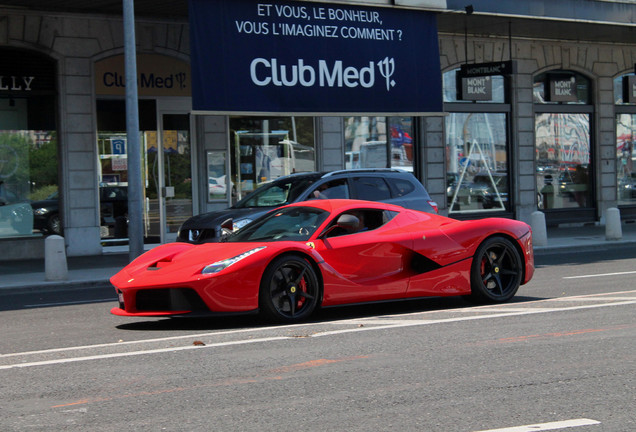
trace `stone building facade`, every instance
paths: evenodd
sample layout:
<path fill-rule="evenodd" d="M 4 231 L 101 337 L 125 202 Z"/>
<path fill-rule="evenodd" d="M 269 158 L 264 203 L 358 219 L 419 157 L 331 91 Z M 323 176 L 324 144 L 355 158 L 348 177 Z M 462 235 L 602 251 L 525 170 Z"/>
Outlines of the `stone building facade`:
<path fill-rule="evenodd" d="M 505 35 L 481 29 L 477 32 L 464 31 L 463 16 L 457 15 L 457 26 L 439 25 L 441 75 L 457 70 L 462 64 L 515 61 L 517 72 L 504 78 L 504 96 L 498 105 L 473 103 L 461 105 L 452 100 L 444 107 L 461 111 L 464 106 L 469 113 L 504 113 L 506 141 L 493 159 L 504 158 L 508 182 L 507 205 L 499 212 L 453 212 L 449 205 L 452 193 L 449 177 L 449 111 L 434 116 L 414 118 L 408 123 L 417 146 L 411 168 L 439 205 L 441 214 L 464 218 L 498 215 L 529 221 L 531 214 L 543 206 L 539 173 L 537 134 L 538 113 L 563 113 L 588 119 L 589 145 L 589 189 L 586 205 L 546 213 L 552 223 L 602 223 L 605 209 L 619 206 L 625 219 L 636 216 L 636 196 L 619 202 L 617 179 L 625 161 L 617 156 L 617 113 L 631 115 L 632 105 L 617 96 L 617 81 L 634 74 L 636 44 L 626 41 L 609 42 L 605 40 L 562 40 L 542 34 L 540 24 L 535 24 L 535 37 Z M 122 96 L 97 94 L 96 63 L 124 53 L 123 25 L 121 16 L 93 13 L 77 13 L 0 8 L 0 49 L 43 55 L 55 62 L 55 107 L 58 167 L 59 207 L 68 256 L 101 254 L 104 249 L 103 211 L 100 207 L 100 186 L 104 179 L 99 146 L 100 101 L 122 101 Z M 191 180 L 193 184 L 190 200 L 193 214 L 225 208 L 231 200 L 210 200 L 208 185 L 208 156 L 213 152 L 229 152 L 233 117 L 228 115 L 189 115 L 190 123 Z M 148 18 L 141 16 L 136 19 L 137 54 L 158 56 L 187 64 L 191 60 L 188 18 Z M 327 171 L 347 168 L 347 117 L 313 117 L 313 135 L 315 151 L 315 169 Z M 544 104 L 537 101 L 537 84 L 544 85 L 541 77 L 552 72 L 576 74 L 588 83 L 586 100 L 567 104 Z M 2 259 L 35 258 L 43 256 L 43 235 L 1 235 L 0 245 L 5 252 Z M 153 93 L 139 98 L 155 101 L 157 112 L 171 112 L 169 107 L 188 105 L 188 95 L 174 96 Z M 37 96 L 9 90 L 3 94 L 0 117 L 13 110 L 12 99 L 26 98 L 31 106 L 37 104 Z M 541 174 L 545 185 L 547 176 L 555 179 L 562 174 Z M 5 209 L 14 204 L 7 197 Z M 586 24 L 567 23 L 584 29 Z M 16 130 L 10 125 L 0 129 Z"/>

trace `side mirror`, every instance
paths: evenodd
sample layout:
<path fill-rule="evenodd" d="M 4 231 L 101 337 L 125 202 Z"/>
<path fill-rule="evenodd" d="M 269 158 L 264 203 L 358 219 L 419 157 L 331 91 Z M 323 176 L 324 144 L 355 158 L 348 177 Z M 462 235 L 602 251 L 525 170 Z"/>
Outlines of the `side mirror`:
<path fill-rule="evenodd" d="M 221 224 L 220 229 L 219 236 L 221 241 L 223 241 L 232 234 L 233 230 L 233 220 L 234 219 L 230 218 L 226 220 Z"/>

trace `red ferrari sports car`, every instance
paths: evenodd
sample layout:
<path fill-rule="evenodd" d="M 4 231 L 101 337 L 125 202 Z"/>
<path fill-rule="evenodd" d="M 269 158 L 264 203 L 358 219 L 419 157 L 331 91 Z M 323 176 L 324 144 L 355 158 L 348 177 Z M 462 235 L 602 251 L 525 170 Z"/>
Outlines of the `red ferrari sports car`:
<path fill-rule="evenodd" d="M 110 279 L 118 294 L 119 306 L 111 310 L 112 314 L 124 316 L 183 316 L 190 315 L 259 312 L 276 321 L 293 322 L 305 319 L 318 307 L 422 297 L 464 295 L 481 302 L 504 302 L 513 297 L 521 284 L 527 283 L 534 274 L 534 261 L 531 230 L 524 222 L 496 218 L 468 221 L 462 221 L 382 203 L 352 200 L 317 200 L 298 203 L 276 209 L 231 235 L 224 242 L 203 244 L 173 243 L 157 247 L 140 256 Z"/>

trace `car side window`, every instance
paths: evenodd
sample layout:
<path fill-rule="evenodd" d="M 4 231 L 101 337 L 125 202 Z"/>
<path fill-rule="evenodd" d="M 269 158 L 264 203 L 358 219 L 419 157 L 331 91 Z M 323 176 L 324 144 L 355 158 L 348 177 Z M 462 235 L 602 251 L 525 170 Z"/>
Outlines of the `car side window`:
<path fill-rule="evenodd" d="M 377 201 L 389 199 L 391 198 L 391 192 L 385 180 L 380 177 L 355 177 L 354 180 L 356 194 L 356 198 L 362 200 Z"/>
<path fill-rule="evenodd" d="M 336 218 L 334 220 L 327 229 L 329 232 L 327 237 L 333 237 L 352 234 L 374 230 L 386 224 L 398 214 L 397 212 L 374 209 L 357 209 L 352 211 L 344 212 Z M 331 228 L 336 225 L 338 220 L 343 215 L 353 215 L 358 221 L 357 225 L 347 229 L 341 227 Z"/>
<path fill-rule="evenodd" d="M 347 199 L 350 197 L 347 183 L 346 179 L 339 179 L 324 183 L 320 185 L 310 194 L 309 199 Z"/>
<path fill-rule="evenodd" d="M 394 197 L 401 197 L 413 192 L 415 188 L 413 184 L 407 180 L 402 179 L 398 178 L 386 178 L 391 188 Z"/>

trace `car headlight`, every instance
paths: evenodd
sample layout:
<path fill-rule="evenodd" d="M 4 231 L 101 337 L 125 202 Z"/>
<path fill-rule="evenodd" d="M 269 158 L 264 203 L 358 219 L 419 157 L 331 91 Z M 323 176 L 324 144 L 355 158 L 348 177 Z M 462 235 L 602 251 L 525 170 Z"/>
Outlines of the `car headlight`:
<path fill-rule="evenodd" d="M 44 208 L 39 208 L 34 211 L 35 216 L 36 215 L 41 216 L 46 214 L 50 211 L 48 209 Z"/>
<path fill-rule="evenodd" d="M 266 248 L 266 246 L 261 246 L 263 247 L 258 247 L 231 258 L 215 262 L 204 267 L 201 273 L 204 274 L 212 274 L 217 273 L 224 269 L 241 260 L 261 250 Z"/>
<path fill-rule="evenodd" d="M 241 219 L 234 222 L 233 223 L 233 231 L 236 231 L 241 228 L 248 224 L 248 223 L 252 222 L 252 219 L 246 218 L 245 219 Z"/>

